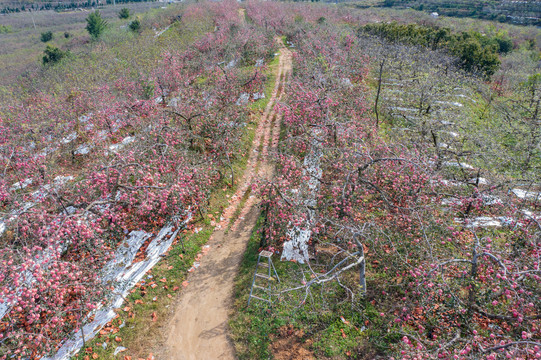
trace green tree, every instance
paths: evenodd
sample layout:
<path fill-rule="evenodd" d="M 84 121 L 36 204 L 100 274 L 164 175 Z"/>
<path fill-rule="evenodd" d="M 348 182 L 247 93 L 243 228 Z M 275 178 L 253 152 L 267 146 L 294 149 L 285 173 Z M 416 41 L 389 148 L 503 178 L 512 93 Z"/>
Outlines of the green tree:
<path fill-rule="evenodd" d="M 483 47 L 479 41 L 474 36 L 457 42 L 451 52 L 460 59 L 462 68 L 470 72 L 480 71 L 486 78 L 490 78 L 496 71 L 499 67 L 501 63 L 496 53 L 489 47 Z"/>
<path fill-rule="evenodd" d="M 92 13 L 86 18 L 87 24 L 86 28 L 89 33 L 93 39 L 98 39 L 103 32 L 106 28 L 108 24 L 107 23 L 101 16 L 100 12 L 97 9 L 96 11 Z"/>
<path fill-rule="evenodd" d="M 60 49 L 56 47 L 49 45 L 48 44 L 46 48 L 44 51 L 45 54 L 42 59 L 43 65 L 51 64 L 50 65 L 57 63 L 62 59 L 68 55 L 68 51 L 63 51 Z"/>
<path fill-rule="evenodd" d="M 141 24 L 139 19 L 134 19 L 129 25 L 129 29 L 134 32 L 139 32 L 141 29 Z"/>
<path fill-rule="evenodd" d="M 120 19 L 128 19 L 130 16 L 130 12 L 128 8 L 122 8 L 119 13 L 118 16 Z"/>
<path fill-rule="evenodd" d="M 512 40 L 506 37 L 499 36 L 495 36 L 495 40 L 498 44 L 498 52 L 502 54 L 505 54 L 510 52 L 513 48 L 513 44 Z"/>
<path fill-rule="evenodd" d="M 389 23 L 378 23 L 365 25 L 359 31 L 382 37 L 392 42 L 397 42 L 420 46 L 429 47 L 434 50 L 443 49 L 448 51 L 459 58 L 461 67 L 470 72 L 478 72 L 487 78 L 493 75 L 501 64 L 498 53 L 506 53 L 512 51 L 513 43 L 505 35 L 501 34 L 495 37 L 485 36 L 475 31 L 461 32 L 457 34 L 452 34 L 450 28 L 443 28 L 414 24 L 399 24 L 395 22 Z"/>
<path fill-rule="evenodd" d="M 45 43 L 46 42 L 51 41 L 53 37 L 53 33 L 50 31 L 45 32 L 41 33 L 41 37 L 40 40 Z"/>

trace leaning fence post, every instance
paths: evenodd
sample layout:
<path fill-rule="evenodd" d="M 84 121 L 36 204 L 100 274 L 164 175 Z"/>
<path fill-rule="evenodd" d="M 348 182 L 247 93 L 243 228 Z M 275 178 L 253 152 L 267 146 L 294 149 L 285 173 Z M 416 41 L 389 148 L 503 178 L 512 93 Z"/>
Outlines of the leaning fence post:
<path fill-rule="evenodd" d="M 364 247 L 362 243 L 360 242 L 358 238 L 359 234 L 355 234 L 355 239 L 361 255 L 362 259 L 359 265 L 359 274 L 360 288 L 360 292 L 361 296 L 365 296 L 367 291 L 366 284 L 366 278 L 365 274 L 366 264 L 365 258 Z"/>

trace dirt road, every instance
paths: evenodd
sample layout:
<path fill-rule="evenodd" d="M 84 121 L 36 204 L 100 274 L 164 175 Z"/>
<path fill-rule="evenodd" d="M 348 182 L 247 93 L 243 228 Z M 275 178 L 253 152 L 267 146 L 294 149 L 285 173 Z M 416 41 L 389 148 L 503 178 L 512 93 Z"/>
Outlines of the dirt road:
<path fill-rule="evenodd" d="M 253 183 L 259 179 L 270 178 L 272 174 L 272 166 L 268 161 L 268 154 L 277 146 L 280 127 L 280 118 L 274 111 L 274 106 L 282 97 L 285 83 L 289 77 L 291 70 L 291 52 L 281 44 L 280 57 L 275 86 L 270 100 L 258 124 L 252 145 L 247 168 L 229 207 L 223 213 L 224 220 L 216 228 L 208 243 L 210 247 L 209 253 L 201 259 L 200 267 L 188 277 L 189 284 L 181 294 L 168 328 L 166 347 L 163 352 L 163 359 L 185 360 L 235 359 L 235 352 L 228 336 L 228 320 L 233 300 L 233 281 L 238 270 L 239 265 L 259 213 L 256 196 L 251 196 L 242 206 L 238 219 L 227 234 L 224 232 L 241 202 L 242 197 Z"/>

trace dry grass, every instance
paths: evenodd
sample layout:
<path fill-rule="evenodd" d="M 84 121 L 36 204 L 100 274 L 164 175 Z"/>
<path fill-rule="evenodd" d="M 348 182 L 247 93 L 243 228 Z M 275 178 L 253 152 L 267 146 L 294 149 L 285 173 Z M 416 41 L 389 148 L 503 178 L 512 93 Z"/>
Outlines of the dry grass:
<path fill-rule="evenodd" d="M 14 83 L 20 76 L 26 73 L 37 71 L 41 65 L 41 59 L 46 45 L 40 41 L 40 33 L 47 31 L 53 31 L 54 38 L 49 44 L 65 49 L 74 49 L 89 41 L 89 37 L 85 29 L 86 23 L 85 19 L 92 10 L 85 9 L 76 11 L 62 12 L 49 11 L 27 12 L 0 15 L 0 24 L 13 27 L 13 32 L 6 34 L 0 34 L 0 87 Z M 144 3 L 121 4 L 116 6 L 108 5 L 99 9 L 103 17 L 107 19 L 111 27 L 118 28 L 132 20 L 119 20 L 117 15 L 122 7 L 129 8 L 132 14 L 138 14 L 163 5 L 162 3 L 150 2 Z M 69 32 L 72 36 L 67 39 L 63 36 L 65 32 Z"/>

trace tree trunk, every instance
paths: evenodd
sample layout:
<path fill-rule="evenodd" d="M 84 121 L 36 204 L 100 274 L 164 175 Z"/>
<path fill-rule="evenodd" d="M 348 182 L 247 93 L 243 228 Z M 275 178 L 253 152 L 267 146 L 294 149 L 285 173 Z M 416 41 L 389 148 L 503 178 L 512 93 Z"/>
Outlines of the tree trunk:
<path fill-rule="evenodd" d="M 362 255 L 363 259 L 359 266 L 360 286 L 360 294 L 365 297 L 367 291 L 366 284 L 366 279 L 365 272 L 366 264 L 364 250 L 362 244 L 360 247 L 361 257 Z"/>
<path fill-rule="evenodd" d="M 380 64 L 379 70 L 378 81 L 378 87 L 375 102 L 374 109 L 376 117 L 376 127 L 379 128 L 379 116 L 378 107 L 381 90 L 383 71 L 383 70 L 385 63 L 385 57 Z"/>

